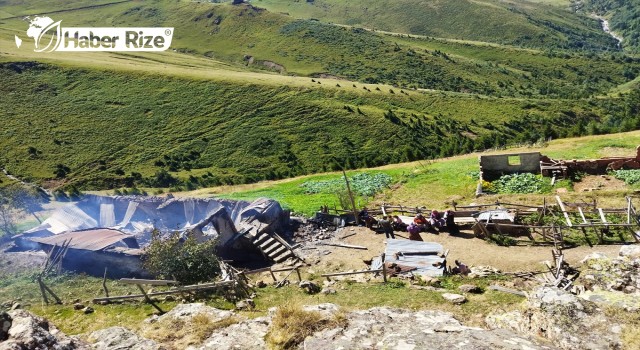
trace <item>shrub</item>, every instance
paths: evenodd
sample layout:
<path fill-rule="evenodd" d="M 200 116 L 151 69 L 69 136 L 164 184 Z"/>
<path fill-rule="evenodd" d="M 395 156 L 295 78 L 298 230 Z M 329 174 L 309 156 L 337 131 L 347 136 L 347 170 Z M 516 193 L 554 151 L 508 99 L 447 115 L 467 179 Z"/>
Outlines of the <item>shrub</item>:
<path fill-rule="evenodd" d="M 170 279 L 172 278 L 184 284 L 192 284 L 200 282 L 210 281 L 220 274 L 220 268 L 216 253 L 217 240 L 208 240 L 200 244 L 191 232 L 186 233 L 186 238 L 181 238 L 179 232 L 172 233 L 169 237 L 162 239 L 159 231 L 154 230 L 152 234 L 152 239 L 151 243 L 146 250 L 143 259 L 143 264 L 144 268 L 154 275 L 160 278 Z"/>

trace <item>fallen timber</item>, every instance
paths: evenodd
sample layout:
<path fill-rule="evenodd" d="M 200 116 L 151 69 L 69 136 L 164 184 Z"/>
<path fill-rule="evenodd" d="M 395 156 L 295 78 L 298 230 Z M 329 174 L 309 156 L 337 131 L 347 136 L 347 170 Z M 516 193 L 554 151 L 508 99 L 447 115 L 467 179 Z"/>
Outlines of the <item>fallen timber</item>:
<path fill-rule="evenodd" d="M 93 301 L 95 303 L 105 301 L 125 300 L 132 299 L 141 298 L 164 295 L 175 294 L 181 294 L 179 293 L 198 291 L 214 289 L 226 286 L 234 285 L 237 282 L 232 280 L 230 281 L 225 281 L 208 283 L 196 285 L 191 285 L 180 287 L 175 287 L 169 290 L 149 293 L 143 294 L 126 295 L 118 296 L 106 297 L 94 298 Z"/>

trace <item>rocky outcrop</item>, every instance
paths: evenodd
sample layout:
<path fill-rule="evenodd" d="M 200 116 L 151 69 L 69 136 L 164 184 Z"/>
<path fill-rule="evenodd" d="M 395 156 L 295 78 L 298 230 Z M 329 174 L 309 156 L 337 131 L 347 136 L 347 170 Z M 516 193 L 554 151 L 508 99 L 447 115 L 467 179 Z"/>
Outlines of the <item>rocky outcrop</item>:
<path fill-rule="evenodd" d="M 271 319 L 270 317 L 261 317 L 240 322 L 219 330 L 212 334 L 198 349 L 210 350 L 266 349 L 265 337 L 267 333 Z"/>
<path fill-rule="evenodd" d="M 562 349 L 617 349 L 622 348 L 620 336 L 622 327 L 606 317 L 602 311 L 593 303 L 580 298 L 570 293 L 560 289 L 549 287 L 541 287 L 530 294 L 524 310 L 500 314 L 489 315 L 486 319 L 486 323 L 492 328 L 509 329 L 524 335 L 539 336 L 546 338 Z"/>
<path fill-rule="evenodd" d="M 0 321 L 2 328 L 0 331 L 0 350 L 19 349 L 47 350 L 52 349 L 58 350 L 89 349 L 87 345 L 79 341 L 66 336 L 50 323 L 43 318 L 36 316 L 25 310 L 18 309 L 3 313 L 0 317 Z"/>
<path fill-rule="evenodd" d="M 464 326 L 449 313 L 437 311 L 413 311 L 383 307 L 366 310 L 351 312 L 345 315 L 348 322 L 345 327 L 323 330 L 305 339 L 300 348 L 305 350 L 346 349 L 455 349 L 463 348 L 476 349 L 553 349 L 553 347 L 542 344 L 524 336 L 520 336 L 509 330 L 486 330 L 479 328 Z"/>
<path fill-rule="evenodd" d="M 163 349 L 155 341 L 143 338 L 130 330 L 123 327 L 112 327 L 100 330 L 93 332 L 89 335 L 89 340 L 93 342 L 92 348 L 96 350 L 158 350 Z"/>
<path fill-rule="evenodd" d="M 621 248 L 618 257 L 612 259 L 603 254 L 595 253 L 589 255 L 582 260 L 583 268 L 581 279 L 578 282 L 584 285 L 586 291 L 579 296 L 583 298 L 598 303 L 606 304 L 632 312 L 640 310 L 640 245 L 628 245 Z"/>

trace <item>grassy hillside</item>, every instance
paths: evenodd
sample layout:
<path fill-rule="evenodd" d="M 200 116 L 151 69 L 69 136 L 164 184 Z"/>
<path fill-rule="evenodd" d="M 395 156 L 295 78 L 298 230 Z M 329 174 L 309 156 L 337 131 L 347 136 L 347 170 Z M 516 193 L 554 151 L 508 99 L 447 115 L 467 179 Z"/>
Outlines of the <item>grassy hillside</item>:
<path fill-rule="evenodd" d="M 374 197 L 358 196 L 357 206 L 386 203 L 439 208 L 448 208 L 454 200 L 461 206 L 472 202 L 483 203 L 492 203 L 498 200 L 534 204 L 541 204 L 544 196 L 550 197 L 552 193 L 541 194 L 511 195 L 504 194 L 475 198 L 477 179 L 473 176 L 478 170 L 478 153 L 427 162 L 423 161 L 390 165 L 381 167 L 355 170 L 347 173 L 350 177 L 359 173 L 383 173 L 391 176 L 396 184 Z M 189 196 L 211 196 L 251 200 L 261 197 L 274 198 L 295 211 L 309 215 L 316 211 L 321 205 L 340 206 L 339 197 L 334 193 L 308 194 L 301 185 L 306 182 L 314 182 L 341 179 L 341 173 L 328 173 L 276 181 L 267 181 L 249 185 L 222 186 L 178 194 Z M 546 144 L 496 151 L 491 153 L 514 153 L 539 151 L 544 154 L 557 159 L 590 159 L 615 156 L 631 156 L 635 154 L 635 149 L 640 143 L 640 131 L 625 133 L 554 140 Z M 571 191 L 562 195 L 568 201 L 590 200 L 595 196 L 605 205 L 624 206 L 624 197 L 639 186 L 635 185 L 626 190 L 609 192 L 603 191 L 584 193 Z"/>
<path fill-rule="evenodd" d="M 523 1 L 465 0 L 454 1 L 432 0 L 428 1 L 408 0 L 354 0 L 350 1 L 332 0 L 299 1 L 285 0 L 251 0 L 252 4 L 277 12 L 287 13 L 298 18 L 312 18 L 327 22 L 351 25 L 387 31 L 456 39 L 463 39 L 533 47 L 552 47 L 571 49 L 580 49 L 615 50 L 615 41 L 602 32 L 597 21 L 571 12 L 568 6 L 552 6 L 547 4 Z"/>
<path fill-rule="evenodd" d="M 62 19 L 63 24 L 100 26 L 117 25 L 163 25 L 176 27 L 173 46 L 178 51 L 229 63 L 233 69 L 270 70 L 285 74 L 309 76 L 332 76 L 369 83 L 394 85 L 405 88 L 428 89 L 517 97 L 536 96 L 571 98 L 605 94 L 610 90 L 635 78 L 640 72 L 640 61 L 620 55 L 588 55 L 564 52 L 558 53 L 474 45 L 422 38 L 412 39 L 302 20 L 295 20 L 285 15 L 273 13 L 247 5 L 232 6 L 227 4 L 201 4 L 189 2 L 131 2 L 120 3 L 95 9 L 83 9 L 55 14 L 56 19 Z M 13 40 L 13 34 L 21 36 L 26 25 L 20 18 L 8 19 L 5 24 L 16 32 L 5 31 L 8 40 Z M 474 48 L 463 51 L 465 46 Z"/>
<path fill-rule="evenodd" d="M 73 184 L 88 188 L 108 188 L 138 185 L 168 187 L 177 184 L 173 177 L 182 178 L 184 186 L 190 187 L 259 181 L 337 169 L 372 166 L 454 154 L 516 142 L 532 142 L 541 138 L 608 131 L 621 127 L 633 128 L 638 126 L 624 124 L 624 120 L 637 123 L 633 116 L 640 102 L 630 99 L 628 109 L 615 110 L 619 103 L 608 105 L 601 101 L 495 99 L 443 93 L 408 93 L 377 91 L 372 84 L 366 90 L 349 86 L 292 87 L 181 78 L 165 76 L 76 69 L 27 62 L 0 64 L 2 125 L 0 165 L 13 174 L 54 187 Z"/>

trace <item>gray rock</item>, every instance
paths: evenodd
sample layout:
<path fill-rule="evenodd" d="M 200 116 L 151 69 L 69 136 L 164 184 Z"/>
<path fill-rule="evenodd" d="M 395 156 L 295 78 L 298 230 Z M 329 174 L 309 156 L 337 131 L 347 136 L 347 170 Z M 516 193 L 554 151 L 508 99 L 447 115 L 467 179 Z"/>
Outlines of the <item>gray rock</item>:
<path fill-rule="evenodd" d="M 582 264 L 587 264 L 587 265 L 593 262 L 596 262 L 604 259 L 608 259 L 607 255 L 603 253 L 599 252 L 593 252 L 595 253 L 591 253 L 584 258 L 579 262 Z"/>
<path fill-rule="evenodd" d="M 478 294 L 482 293 L 482 289 L 479 287 L 475 285 L 471 284 L 465 284 L 458 287 L 458 290 L 463 293 L 471 293 Z"/>
<path fill-rule="evenodd" d="M 255 308 L 255 302 L 252 300 L 254 299 L 247 299 L 239 301 L 238 301 L 235 306 L 237 310 L 244 310 L 251 309 Z"/>
<path fill-rule="evenodd" d="M 305 311 L 312 312 L 319 312 L 322 317 L 326 319 L 330 319 L 339 311 L 340 307 L 337 305 L 330 303 L 322 303 L 324 304 L 312 305 L 305 305 L 301 308 Z"/>
<path fill-rule="evenodd" d="M 331 294 L 335 294 L 338 292 L 335 289 L 326 287 L 321 290 L 321 293 L 327 295 Z"/>
<path fill-rule="evenodd" d="M 304 289 L 305 293 L 310 294 L 316 294 L 320 292 L 321 288 L 316 284 L 310 281 L 302 281 L 298 284 L 300 288 Z"/>
<path fill-rule="evenodd" d="M 491 349 L 553 349 L 526 337 L 519 336 L 509 330 L 486 330 L 478 328 L 464 326 L 449 313 L 437 311 L 414 311 L 386 308 L 375 308 L 368 310 L 350 312 L 345 316 L 348 321 L 346 326 L 320 331 L 307 338 L 298 348 L 308 350 L 353 349 Z"/>
<path fill-rule="evenodd" d="M 190 303 L 188 304 L 180 304 L 165 314 L 157 318 L 157 321 L 161 321 L 167 319 L 177 319 L 186 321 L 199 314 L 203 314 L 209 317 L 214 323 L 230 317 L 234 315 L 233 311 L 221 310 L 207 306 L 202 303 Z"/>
<path fill-rule="evenodd" d="M 112 327 L 100 330 L 93 332 L 89 335 L 89 339 L 92 343 L 92 348 L 96 350 L 156 350 L 161 348 L 156 342 L 139 336 L 130 330 L 123 327 Z"/>
<path fill-rule="evenodd" d="M 622 246 L 619 252 L 619 256 L 624 257 L 626 257 L 630 259 L 636 259 L 640 258 L 640 245 L 635 244 L 637 245 L 628 245 Z"/>
<path fill-rule="evenodd" d="M 270 321 L 270 317 L 261 317 L 250 320 L 243 321 L 215 331 L 208 339 L 204 341 L 202 346 L 196 349 L 211 350 L 223 350 L 256 349 L 267 349 L 264 339 L 268 331 Z"/>
<path fill-rule="evenodd" d="M 11 349 L 28 349 L 41 350 L 49 349 L 60 350 L 83 349 L 88 349 L 88 346 L 80 341 L 69 338 L 46 320 L 40 317 L 34 315 L 27 311 L 18 309 L 10 311 L 6 314 L 11 321 L 10 328 L 6 331 L 7 339 L 0 343 L 0 350 Z M 3 329 L 7 326 L 4 324 Z M 7 317 L 5 315 L 5 322 Z"/>
<path fill-rule="evenodd" d="M 622 347 L 619 334 L 610 331 L 618 326 L 614 321 L 609 319 L 591 302 L 582 299 L 562 290 L 549 287 L 542 287 L 529 294 L 529 298 L 523 311 L 517 311 L 501 314 L 494 314 L 487 316 L 485 320 L 487 325 L 492 328 L 500 328 L 509 329 L 525 335 L 545 337 L 562 349 L 617 349 Z"/>
<path fill-rule="evenodd" d="M 445 300 L 453 304 L 461 304 L 467 301 L 466 297 L 462 295 L 458 294 L 449 293 L 445 293 L 441 295 Z"/>

